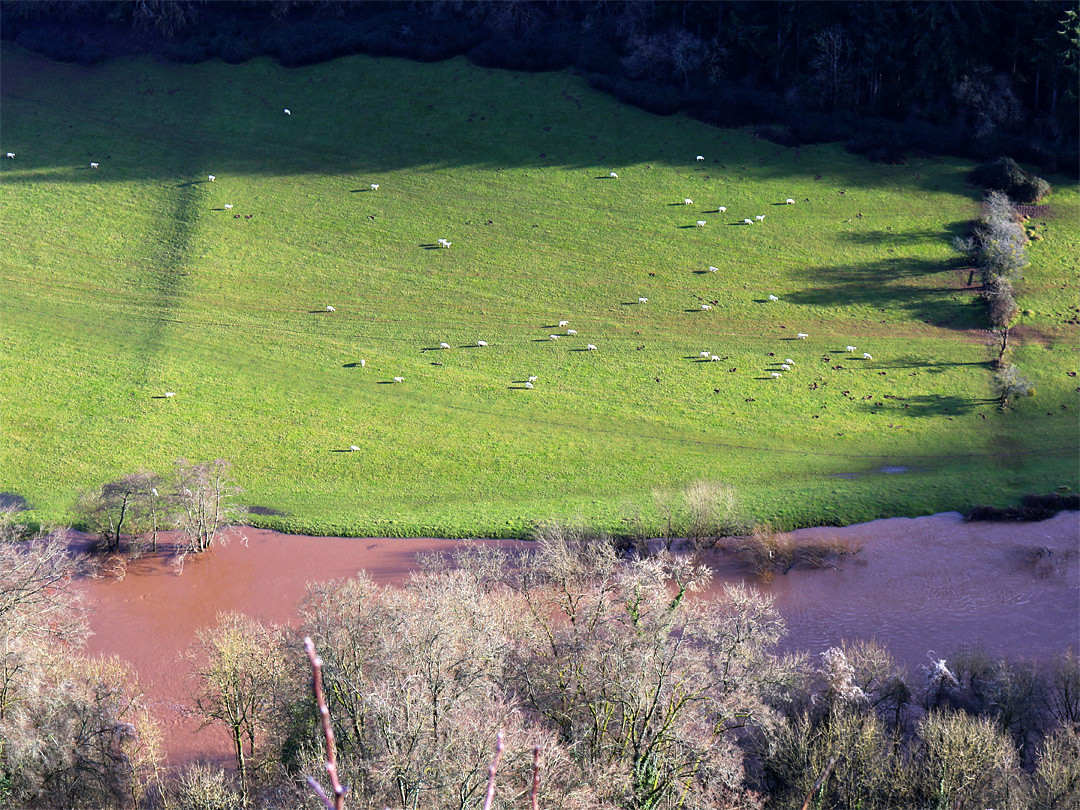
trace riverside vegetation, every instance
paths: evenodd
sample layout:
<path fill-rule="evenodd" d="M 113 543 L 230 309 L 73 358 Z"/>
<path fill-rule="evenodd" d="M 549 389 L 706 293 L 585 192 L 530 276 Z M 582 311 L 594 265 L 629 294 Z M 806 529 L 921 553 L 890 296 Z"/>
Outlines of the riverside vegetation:
<path fill-rule="evenodd" d="M 929 660 L 921 675 L 908 676 L 873 642 L 831 648 L 818 659 L 775 654 L 785 626 L 767 599 L 744 586 L 730 587 L 720 599 L 695 598 L 711 574 L 691 558 L 667 553 L 619 562 L 614 544 L 602 535 L 563 524 L 543 526 L 535 549 L 517 557 L 464 545 L 449 559 L 430 557 L 402 588 L 379 587 L 365 576 L 309 586 L 298 628 L 267 626 L 245 616 L 223 615 L 188 652 L 194 664 L 192 711 L 234 740 L 234 769 L 192 764 L 171 777 L 161 771 L 158 734 L 138 690 L 118 661 L 86 660 L 77 653 L 86 629 L 66 582 L 77 566 L 62 537 L 30 536 L 8 519 L 0 547 L 0 617 L 4 641 L 0 688 L 0 799 L 8 807 L 195 810 L 321 806 L 303 777 L 325 775 L 323 736 L 308 686 L 311 671 L 299 638 L 310 636 L 322 660 L 322 684 L 347 808 L 479 808 L 484 801 L 494 739 L 505 740 L 492 808 L 526 808 L 534 795 L 540 808 L 660 810 L 815 806 L 833 808 L 1063 808 L 1080 800 L 1080 661 L 1072 651 L 1045 663 L 991 660 L 972 650 Z M 539 748 L 541 788 L 534 794 L 534 748 Z"/>
<path fill-rule="evenodd" d="M 49 62 L 4 42 L 4 144 L 17 158 L 0 161 L 0 203 L 11 226 L 0 235 L 4 375 L 0 385 L 0 489 L 29 503 L 28 521 L 72 522 L 80 495 L 143 469 L 164 473 L 176 458 L 229 459 L 258 525 L 300 533 L 363 536 L 527 537 L 542 520 L 576 518 L 616 533 L 630 514 L 658 535 L 664 518 L 652 494 L 700 479 L 722 479 L 737 489 L 748 521 L 789 528 L 1011 503 L 1026 493 L 1076 487 L 1074 282 L 1079 194 L 1075 183 L 1060 177 L 1030 227 L 1041 236 L 1029 244 L 1008 357 L 1036 397 L 1006 398 L 993 385 L 999 340 L 950 244 L 976 215 L 982 192 L 966 183 L 972 164 L 955 158 L 910 157 L 904 165 L 873 164 L 832 144 L 784 148 L 745 130 L 722 130 L 680 116 L 660 117 L 618 103 L 568 72 L 524 74 L 482 69 L 457 58 L 431 65 L 359 56 L 291 70 L 269 63 L 169 65 L 123 57 L 89 69 Z M 548 340 L 561 319 L 580 335 Z M 778 381 L 769 377 L 787 358 L 796 362 Z M 760 225 L 730 224 L 765 213 Z"/>

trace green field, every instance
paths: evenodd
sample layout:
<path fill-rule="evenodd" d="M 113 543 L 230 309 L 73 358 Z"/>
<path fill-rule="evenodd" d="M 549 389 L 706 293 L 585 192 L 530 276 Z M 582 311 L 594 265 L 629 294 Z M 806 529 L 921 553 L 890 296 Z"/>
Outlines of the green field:
<path fill-rule="evenodd" d="M 791 149 L 677 116 L 656 117 L 597 93 L 571 73 L 523 74 L 477 68 L 460 58 L 434 65 L 357 56 L 292 71 L 271 63 L 164 65 L 145 59 L 118 59 L 92 70 L 49 62 L 6 45 L 2 51 L 0 151 L 17 153 L 0 162 L 0 490 L 26 497 L 37 520 L 70 521 L 79 492 L 141 467 L 167 472 L 176 458 L 231 460 L 246 503 L 286 513 L 258 521 L 294 531 L 359 535 L 512 536 L 549 517 L 577 517 L 612 530 L 634 510 L 654 521 L 653 491 L 705 478 L 733 484 L 749 517 L 784 526 L 850 522 L 1011 502 L 1025 493 L 1077 486 L 1077 328 L 1074 324 L 1080 247 L 1080 188 L 1059 178 L 1017 299 L 1027 314 L 1014 334 L 1015 360 L 1038 391 L 1005 413 L 991 400 L 991 335 L 948 241 L 976 214 L 980 193 L 963 182 L 970 162 L 917 158 L 902 166 L 874 165 L 834 144 Z M 795 365 L 777 381 L 769 376 L 788 357 Z M 700 361 L 704 349 L 724 360 Z"/>

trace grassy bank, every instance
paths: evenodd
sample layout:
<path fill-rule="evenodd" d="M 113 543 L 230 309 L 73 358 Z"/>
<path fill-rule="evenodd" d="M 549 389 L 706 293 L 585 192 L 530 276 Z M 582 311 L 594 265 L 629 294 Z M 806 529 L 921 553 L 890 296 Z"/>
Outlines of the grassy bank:
<path fill-rule="evenodd" d="M 662 119 L 619 104 L 567 73 L 523 74 L 478 69 L 459 59 L 433 65 L 356 57 L 292 71 L 269 64 L 168 66 L 124 59 L 91 70 L 47 62 L 4 46 L 2 57 L 3 150 L 17 153 L 0 167 L 0 271 L 5 291 L 0 304 L 0 489 L 26 497 L 39 520 L 68 520 L 78 492 L 140 467 L 166 471 L 176 457 L 231 459 L 248 503 L 285 513 L 258 518 L 270 526 L 312 533 L 371 535 L 519 535 L 541 518 L 577 516 L 612 529 L 635 510 L 654 522 L 653 491 L 708 477 L 735 485 L 749 516 L 783 527 L 960 509 L 1077 484 L 1076 351 L 1075 301 L 1080 200 L 1076 187 L 1059 183 L 1018 299 L 1026 310 L 1015 359 L 1039 392 L 1003 414 L 990 397 L 990 341 L 982 311 L 947 245 L 974 215 L 980 194 L 965 184 L 966 162 L 926 159 L 895 167 L 871 164 L 834 146 L 790 149 L 674 116 Z"/>

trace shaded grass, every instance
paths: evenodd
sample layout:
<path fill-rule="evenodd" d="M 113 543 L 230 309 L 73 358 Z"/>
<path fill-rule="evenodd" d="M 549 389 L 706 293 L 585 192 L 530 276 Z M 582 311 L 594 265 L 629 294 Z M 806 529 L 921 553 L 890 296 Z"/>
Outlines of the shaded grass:
<path fill-rule="evenodd" d="M 318 534 L 522 536 L 539 520 L 578 517 L 615 530 L 630 503 L 650 510 L 652 490 L 706 477 L 735 485 L 750 515 L 783 528 L 966 508 L 1076 482 L 1074 384 L 1060 364 L 1077 359 L 1067 326 L 1032 319 L 1045 338 L 1019 347 L 1016 360 L 1040 392 L 1003 415 L 990 400 L 988 336 L 947 243 L 978 205 L 962 161 L 920 161 L 899 168 L 870 164 L 831 145 L 791 150 L 677 117 L 656 118 L 592 92 L 572 75 L 489 72 L 455 59 L 435 66 L 355 57 L 289 72 L 271 64 L 163 66 L 134 58 L 87 70 L 45 62 L 4 46 L 4 146 L 19 157 L 0 166 L 0 203 L 10 224 L 0 236 L 2 281 L 0 489 L 24 495 L 44 519 L 67 519 L 78 491 L 140 467 L 167 470 L 174 458 L 229 458 L 250 501 L 286 514 L 256 516 L 259 524 Z M 1057 226 L 1032 247 L 1028 277 L 1038 309 L 1063 306 L 1075 284 L 1074 235 Z M 1055 182 L 1063 207 L 1075 206 L 1076 188 Z M 579 335 L 546 340 L 563 317 Z M 776 382 L 768 375 L 790 356 L 795 369 Z M 455 243 L 451 250 L 425 249 L 441 236 Z M 731 224 L 765 213 L 762 225 Z M 699 363 L 702 349 L 726 359 Z"/>

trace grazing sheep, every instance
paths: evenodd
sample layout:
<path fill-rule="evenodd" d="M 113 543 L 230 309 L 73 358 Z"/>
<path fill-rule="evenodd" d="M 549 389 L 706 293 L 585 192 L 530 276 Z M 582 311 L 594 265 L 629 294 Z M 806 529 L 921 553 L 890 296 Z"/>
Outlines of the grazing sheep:
<path fill-rule="evenodd" d="M 336 312 L 335 308 L 334 307 L 330 305 L 326 305 L 326 311 L 329 312 Z"/>
<path fill-rule="evenodd" d="M 211 182 L 215 182 L 216 178 L 214 175 L 208 175 L 208 181 Z"/>
<path fill-rule="evenodd" d="M 525 388 L 530 389 L 530 390 L 534 388 L 534 384 L 531 382 L 526 382 L 525 384 Z"/>
<path fill-rule="evenodd" d="M 486 342 L 482 340 L 478 340 L 477 342 L 477 346 L 480 347 L 486 347 L 488 346 L 487 342 Z"/>
<path fill-rule="evenodd" d="M 853 353 L 858 349 L 856 348 L 858 347 L 850 345 L 846 347 L 847 352 L 852 353 Z"/>
<path fill-rule="evenodd" d="M 701 310 L 704 311 L 710 311 L 712 308 L 712 306 L 708 304 L 701 304 Z"/>
<path fill-rule="evenodd" d="M 696 221 L 696 226 L 700 228 L 700 227 L 704 227 L 706 225 L 706 221 L 702 220 L 698 220 L 700 221 Z"/>
<path fill-rule="evenodd" d="M 400 376 L 395 376 L 392 380 L 396 383 L 400 383 L 404 382 L 404 377 Z"/>
<path fill-rule="evenodd" d="M 718 210 L 717 208 L 718 213 L 723 213 L 727 210 L 725 206 L 718 206 Z"/>
<path fill-rule="evenodd" d="M 781 372 L 771 372 L 771 377 L 774 379 L 778 379 L 782 377 L 782 376 Z"/>
<path fill-rule="evenodd" d="M 224 206 L 223 206 L 226 210 L 230 210 L 234 208 L 233 204 L 224 204 Z"/>
<path fill-rule="evenodd" d="M 360 450 L 359 446 L 354 445 L 350 445 L 350 449 L 349 447 L 350 452 L 355 452 Z"/>
<path fill-rule="evenodd" d="M 711 352 L 707 351 L 702 351 L 699 356 L 702 358 L 710 358 L 711 354 Z"/>
<path fill-rule="evenodd" d="M 686 198 L 682 201 L 684 205 L 691 205 L 693 204 L 693 200 L 688 198 Z"/>
<path fill-rule="evenodd" d="M 548 338 L 552 341 L 556 341 L 559 339 L 559 335 L 555 334 L 550 334 Z"/>
<path fill-rule="evenodd" d="M 703 161 L 705 160 L 704 156 L 700 155 L 697 155 L 696 157 L 696 161 Z"/>
<path fill-rule="evenodd" d="M 374 183 L 369 185 L 372 191 L 377 191 L 381 185 Z"/>
<path fill-rule="evenodd" d="M 588 351 L 594 351 L 598 348 L 593 344 L 587 344 L 586 349 Z"/>
<path fill-rule="evenodd" d="M 291 111 L 287 108 L 284 109 L 284 114 L 286 115 L 290 115 L 291 117 Z"/>
<path fill-rule="evenodd" d="M 721 358 L 719 356 L 715 355 L 711 355 L 710 357 L 710 361 L 713 362 L 720 362 Z"/>
<path fill-rule="evenodd" d="M 91 162 L 90 164 L 90 168 L 93 169 L 98 169 L 99 167 L 99 163 L 95 162 Z"/>
<path fill-rule="evenodd" d="M 440 349 L 449 349 L 451 345 L 445 342 L 441 342 L 439 345 Z"/>
<path fill-rule="evenodd" d="M 868 353 L 863 353 L 863 358 L 867 360 L 873 360 L 872 354 Z"/>
<path fill-rule="evenodd" d="M 609 173 L 609 177 L 614 179 L 618 179 L 618 174 L 613 171 Z"/>
<path fill-rule="evenodd" d="M 784 363 L 791 365 L 795 364 L 794 363 L 794 361 L 792 359 L 788 358 L 789 359 L 785 359 Z"/>
<path fill-rule="evenodd" d="M 752 220 L 750 219 L 744 219 L 744 224 L 749 225 L 750 225 L 754 224 Z"/>
<path fill-rule="evenodd" d="M 360 362 L 360 365 L 362 368 L 366 366 L 366 360 L 362 358 L 359 362 Z"/>
<path fill-rule="evenodd" d="M 175 392 L 165 392 L 164 395 L 167 398 L 172 398 L 175 396 Z"/>
<path fill-rule="evenodd" d="M 808 333 L 803 333 L 799 332 L 801 333 L 797 333 L 797 339 L 804 340 L 808 338 Z"/>
<path fill-rule="evenodd" d="M 768 295 L 768 300 L 773 301 L 778 301 L 779 299 L 776 295 L 772 294 Z"/>
<path fill-rule="evenodd" d="M 11 152 L 7 152 L 6 154 L 6 158 L 9 159 L 14 159 L 15 157 L 15 153 Z"/>
<path fill-rule="evenodd" d="M 648 299 L 645 297 L 639 297 L 638 299 L 638 303 L 640 304 L 644 304 L 648 302 Z"/>
<path fill-rule="evenodd" d="M 565 320 L 561 320 L 557 323 L 560 328 L 565 327 L 569 325 L 569 321 Z"/>
<path fill-rule="evenodd" d="M 567 329 L 565 333 L 569 336 L 575 336 L 578 334 L 576 330 L 572 329 Z"/>
<path fill-rule="evenodd" d="M 781 369 L 784 371 L 789 371 L 790 369 L 790 365 L 786 363 L 782 364 L 781 365 Z"/>
<path fill-rule="evenodd" d="M 714 266 L 709 266 L 709 271 L 713 273 L 717 273 L 718 272 L 718 268 Z"/>
<path fill-rule="evenodd" d="M 765 218 L 766 215 L 756 215 L 755 218 L 758 222 L 762 222 Z"/>
<path fill-rule="evenodd" d="M 451 241 L 447 240 L 443 240 L 441 244 L 443 248 L 447 249 L 451 247 L 452 243 Z"/>
<path fill-rule="evenodd" d="M 795 200 L 791 198 L 787 198 L 785 201 L 786 204 L 791 205 L 795 204 Z"/>
<path fill-rule="evenodd" d="M 527 378 L 529 382 L 533 382 L 537 381 L 538 377 L 535 375 L 531 375 Z"/>

